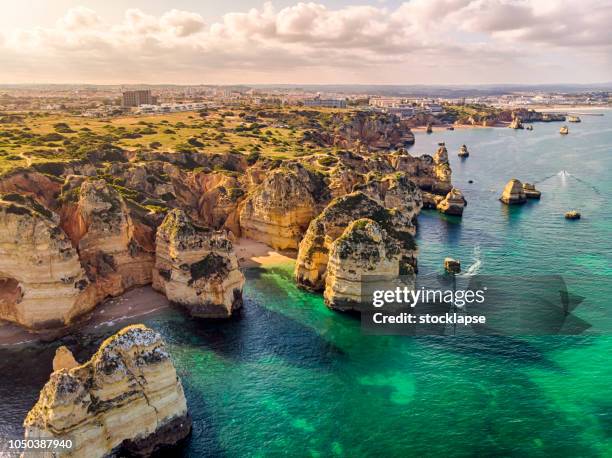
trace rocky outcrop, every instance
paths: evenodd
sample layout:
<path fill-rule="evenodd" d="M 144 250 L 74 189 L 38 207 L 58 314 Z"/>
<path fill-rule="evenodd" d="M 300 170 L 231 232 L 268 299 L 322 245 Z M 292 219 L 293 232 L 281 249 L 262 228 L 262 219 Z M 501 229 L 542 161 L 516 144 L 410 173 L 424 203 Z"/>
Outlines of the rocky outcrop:
<path fill-rule="evenodd" d="M 541 193 L 540 191 L 536 189 L 534 184 L 527 183 L 523 183 L 522 187 L 524 192 L 527 199 L 540 199 L 541 197 Z"/>
<path fill-rule="evenodd" d="M 463 211 L 467 203 L 461 191 L 457 188 L 453 188 L 446 196 L 446 197 L 437 204 L 436 208 L 442 213 L 450 215 L 458 216 L 462 216 Z"/>
<path fill-rule="evenodd" d="M 78 190 L 78 199 L 72 210 L 62 222 L 62 225 L 71 236 L 73 243 L 77 246 L 82 262 L 91 281 L 96 287 L 97 301 L 106 297 L 119 295 L 131 287 L 151 284 L 154 259 L 150 238 L 153 232 L 147 228 L 136 224 L 126 203 L 120 194 L 103 180 L 88 180 L 83 182 Z"/>
<path fill-rule="evenodd" d="M 372 176 L 366 177 L 367 182 L 363 184 L 354 186 L 353 190 L 362 192 L 376 201 L 386 208 L 390 209 L 394 208 L 403 213 L 406 218 L 414 218 L 420 211 L 422 207 L 422 194 L 420 190 L 405 172 L 398 172 L 393 174 L 382 177 Z"/>
<path fill-rule="evenodd" d="M 416 183 L 422 191 L 444 196 L 452 189 L 451 178 L 451 171 L 448 159 L 448 153 L 444 144 L 441 144 L 433 157 L 429 155 L 424 155 L 415 157 L 404 151 L 399 152 L 389 157 L 390 162 L 396 171 L 406 172 L 411 180 Z"/>
<path fill-rule="evenodd" d="M 412 272 L 416 266 L 416 245 L 414 240 L 415 228 L 413 216 L 396 209 L 388 209 L 362 192 L 358 191 L 333 200 L 318 217 L 311 222 L 305 235 L 299 246 L 299 250 L 295 268 L 295 278 L 299 286 L 316 291 L 323 289 L 331 245 L 344 231 L 349 224 L 356 219 L 365 218 L 371 219 L 380 225 L 386 232 L 388 236 L 397 240 L 400 245 L 400 273 Z M 412 208 L 417 207 L 416 202 Z"/>
<path fill-rule="evenodd" d="M 572 210 L 565 213 L 565 218 L 569 220 L 576 220 L 581 218 L 581 213 L 575 210 Z"/>
<path fill-rule="evenodd" d="M 458 153 L 458 157 L 462 158 L 466 158 L 469 157 L 470 154 L 466 145 L 464 144 L 463 144 L 460 149 Z"/>
<path fill-rule="evenodd" d="M 64 369 L 69 370 L 75 367 L 79 366 L 79 364 L 74 357 L 71 351 L 65 346 L 60 346 L 62 347 L 57 348 L 53 361 L 53 372 L 55 372 Z"/>
<path fill-rule="evenodd" d="M 330 246 L 325 283 L 324 297 L 326 305 L 333 309 L 342 311 L 355 310 L 362 310 L 369 297 L 368 282 L 378 284 L 384 281 L 391 281 L 398 277 L 400 269 L 401 250 L 399 242 L 388 234 L 379 224 L 370 219 L 364 218 L 352 222 L 345 230 Z"/>
<path fill-rule="evenodd" d="M 561 127 L 559 133 L 563 135 L 565 135 L 569 134 L 569 128 L 565 125 Z"/>
<path fill-rule="evenodd" d="M 204 318 L 226 318 L 241 306 L 244 277 L 238 267 L 238 262 L 230 241 L 224 233 L 201 227 L 194 224 L 183 211 L 175 209 L 168 214 L 157 232 L 156 245 L 156 260 L 153 275 L 153 287 L 166 295 L 169 300 L 182 305 L 194 316 Z"/>
<path fill-rule="evenodd" d="M 525 193 L 523 189 L 522 183 L 517 179 L 511 179 L 506 185 L 500 198 L 502 202 L 509 205 L 516 204 L 522 204 L 526 202 L 526 198 Z"/>
<path fill-rule="evenodd" d="M 162 446 L 171 445 L 186 437 L 192 429 L 182 385 L 160 335 L 142 325 L 128 326 L 105 341 L 91 359 L 82 365 L 53 372 L 42 390 L 38 401 L 24 420 L 25 439 L 71 439 L 74 447 L 69 451 L 59 451 L 56 456 L 69 456 L 77 458 L 94 458 L 112 455 L 149 455 Z"/>
<path fill-rule="evenodd" d="M 305 168 L 300 164 L 291 164 L 272 171 L 263 182 L 246 200 L 240 214 L 240 227 L 244 236 L 260 241 L 276 249 L 282 250 L 289 249 L 297 249 L 300 241 L 311 220 L 318 212 L 319 203 L 324 200 L 328 187 L 324 184 L 322 176 Z"/>
<path fill-rule="evenodd" d="M 455 274 L 459 274 L 461 271 L 461 266 L 460 261 L 454 259 L 449 257 L 448 257 L 444 259 L 444 268 L 447 273 Z"/>
<path fill-rule="evenodd" d="M 515 130 L 524 129 L 524 127 L 521 121 L 521 118 L 517 116 L 518 117 L 513 117 L 512 121 L 508 127 Z"/>
<path fill-rule="evenodd" d="M 0 198 L 0 319 L 11 321 L 33 329 L 60 327 L 71 322 L 74 317 L 91 309 L 95 304 L 88 279 L 79 261 L 79 257 L 71 242 L 59 225 L 59 217 L 32 198 L 18 194 L 6 194 Z"/>

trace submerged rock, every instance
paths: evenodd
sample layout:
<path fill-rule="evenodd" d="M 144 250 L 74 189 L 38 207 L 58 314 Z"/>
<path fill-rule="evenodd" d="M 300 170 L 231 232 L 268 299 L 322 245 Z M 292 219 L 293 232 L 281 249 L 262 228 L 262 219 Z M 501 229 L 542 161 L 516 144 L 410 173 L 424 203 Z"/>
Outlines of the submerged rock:
<path fill-rule="evenodd" d="M 24 420 L 25 440 L 48 439 L 70 439 L 73 444 L 73 449 L 58 452 L 56 456 L 67 456 L 87 458 L 133 455 L 148 456 L 161 447 L 174 444 L 188 435 L 191 429 L 191 423 L 182 386 L 161 336 L 143 325 L 133 325 L 125 328 L 102 343 L 99 349 L 90 360 L 83 364 L 69 369 L 64 368 L 52 373 L 49 380 L 42 390 L 38 401 Z M 24 457 L 35 456 L 37 452 L 25 452 Z"/>
<path fill-rule="evenodd" d="M 453 188 L 442 201 L 439 202 L 436 207 L 440 212 L 445 214 L 458 216 L 462 216 L 463 211 L 467 203 L 463 195 L 459 189 Z"/>
<path fill-rule="evenodd" d="M 523 187 L 522 183 L 517 179 L 511 179 L 506 185 L 500 198 L 502 202 L 509 205 L 516 204 L 522 204 L 526 202 L 526 196 Z"/>
<path fill-rule="evenodd" d="M 530 183 L 523 183 L 523 190 L 525 194 L 525 197 L 529 199 L 540 199 L 541 195 L 541 192 L 535 188 L 535 185 Z"/>
<path fill-rule="evenodd" d="M 230 241 L 224 232 L 215 231 L 195 225 L 182 210 L 175 209 L 168 214 L 157 232 L 156 245 L 156 260 L 153 275 L 153 287 L 166 295 L 169 300 L 182 305 L 194 316 L 204 318 L 226 318 L 241 306 L 244 277 L 238 267 L 238 262 Z"/>
<path fill-rule="evenodd" d="M 449 257 L 448 257 L 444 259 L 444 268 L 446 272 L 454 274 L 457 274 L 461 272 L 461 266 L 460 261 L 454 259 Z"/>
<path fill-rule="evenodd" d="M 371 219 L 364 218 L 352 222 L 338 238 L 330 246 L 325 283 L 324 297 L 326 305 L 333 309 L 342 311 L 355 310 L 361 310 L 362 303 L 369 298 L 367 282 L 379 284 L 383 280 L 390 281 L 398 277 L 400 269 L 401 250 L 399 242 L 388 235 L 380 225 Z"/>

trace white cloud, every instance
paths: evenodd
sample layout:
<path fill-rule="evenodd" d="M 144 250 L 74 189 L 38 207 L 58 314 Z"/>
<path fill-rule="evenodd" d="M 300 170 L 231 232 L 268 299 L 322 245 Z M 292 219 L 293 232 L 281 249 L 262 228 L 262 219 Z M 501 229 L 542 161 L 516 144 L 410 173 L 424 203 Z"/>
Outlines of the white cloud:
<path fill-rule="evenodd" d="M 277 10 L 268 2 L 260 9 L 228 13 L 218 21 L 207 24 L 199 13 L 173 9 L 159 16 L 149 15 L 137 9 L 127 9 L 121 22 L 107 23 L 93 10 L 81 7 L 70 9 L 53 27 L 15 30 L 0 38 L 0 54 L 5 82 L 36 78 L 43 81 L 139 82 L 380 82 L 431 83 L 513 81 L 530 78 L 524 82 L 576 79 L 605 79 L 612 74 L 609 55 L 612 48 L 612 4 L 606 0 L 411 0 L 392 10 L 378 2 L 367 5 L 331 9 L 320 3 L 300 3 Z"/>

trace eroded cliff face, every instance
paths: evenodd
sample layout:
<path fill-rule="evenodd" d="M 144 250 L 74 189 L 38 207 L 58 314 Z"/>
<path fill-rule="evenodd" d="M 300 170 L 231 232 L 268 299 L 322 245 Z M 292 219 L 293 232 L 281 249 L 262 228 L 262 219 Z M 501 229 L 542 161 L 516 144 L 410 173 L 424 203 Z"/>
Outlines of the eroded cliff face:
<path fill-rule="evenodd" d="M 450 215 L 458 216 L 462 216 L 465 207 L 467 203 L 461 191 L 457 188 L 453 188 L 446 196 L 446 197 L 437 204 L 437 209 L 442 213 Z"/>
<path fill-rule="evenodd" d="M 88 280 L 80 263 L 77 252 L 64 232 L 59 226 L 59 217 L 30 197 L 18 194 L 6 194 L 0 197 L 0 318 L 34 329 L 59 327 L 68 324 L 75 316 L 91 309 L 96 304 Z"/>
<path fill-rule="evenodd" d="M 192 427 L 182 386 L 161 336 L 143 325 L 134 325 L 125 328 L 105 341 L 94 356 L 85 363 L 69 369 L 63 368 L 52 373 L 49 380 L 42 390 L 38 401 L 24 420 L 25 439 L 71 439 L 74 445 L 70 451 L 59 451 L 56 456 L 69 456 L 77 458 L 94 458 L 117 454 L 149 455 L 161 446 L 174 444 L 188 435 Z M 23 456 L 41 456 L 30 452 Z"/>
<path fill-rule="evenodd" d="M 129 209 L 121 195 L 103 180 L 89 180 L 83 182 L 80 187 L 78 202 L 71 220 L 63 221 L 63 225 L 73 234 L 73 242 L 78 248 L 81 260 L 91 282 L 95 284 L 98 301 L 108 296 L 115 296 L 123 293 L 126 289 L 151 283 L 154 260 L 154 253 L 145 247 L 151 242 L 145 242 L 151 235 L 146 227 L 138 227 L 131 216 Z"/>
<path fill-rule="evenodd" d="M 398 277 L 400 272 L 401 250 L 400 243 L 392 237 L 377 223 L 370 219 L 364 218 L 352 222 L 338 238 L 330 246 L 325 283 L 324 297 L 326 305 L 333 309 L 342 311 L 355 310 L 362 310 L 363 305 L 369 297 L 368 292 L 371 285 L 392 281 Z"/>
<path fill-rule="evenodd" d="M 270 172 L 264 181 L 247 198 L 240 213 L 240 227 L 244 236 L 260 241 L 280 250 L 297 249 L 301 239 L 310 222 L 318 214 L 320 202 L 325 200 L 327 192 L 327 187 L 323 182 L 322 177 L 305 168 L 302 164 L 294 163 Z"/>
<path fill-rule="evenodd" d="M 412 272 L 416 266 L 416 245 L 414 241 L 414 235 L 416 231 L 412 215 L 401 211 L 395 208 L 388 209 L 362 192 L 357 191 L 353 193 L 334 199 L 317 218 L 312 221 L 300 245 L 294 274 L 298 285 L 307 289 L 318 291 L 323 290 L 329 257 L 329 251 L 333 242 L 341 235 L 350 223 L 357 219 L 368 218 L 376 222 L 386 231 L 387 235 L 398 241 L 400 245 L 400 269 L 402 273 Z M 418 208 L 417 202 L 413 202 L 412 207 Z"/>
<path fill-rule="evenodd" d="M 153 275 L 153 287 L 166 295 L 170 301 L 183 305 L 193 316 L 205 318 L 227 318 L 242 305 L 242 290 L 245 278 L 238 268 L 238 262 L 231 243 L 225 233 L 196 226 L 183 211 L 175 209 L 168 214 L 157 232 L 156 245 L 156 260 Z"/>

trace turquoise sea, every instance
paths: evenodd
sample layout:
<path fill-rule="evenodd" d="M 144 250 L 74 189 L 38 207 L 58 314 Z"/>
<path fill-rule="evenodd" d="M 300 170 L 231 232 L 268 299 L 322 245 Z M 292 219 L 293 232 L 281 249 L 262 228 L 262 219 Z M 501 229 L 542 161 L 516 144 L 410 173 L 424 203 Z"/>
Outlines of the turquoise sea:
<path fill-rule="evenodd" d="M 534 276 L 554 273 L 566 276 L 570 291 L 585 299 L 575 313 L 594 327 L 583 336 L 443 337 L 364 336 L 357 318 L 329 311 L 320 296 L 299 290 L 292 281 L 292 265 L 246 270 L 245 305 L 241 316 L 224 323 L 192 321 L 174 309 L 146 318 L 145 323 L 164 334 L 183 382 L 194 422 L 193 436 L 179 452 L 189 457 L 304 456 L 324 457 L 409 456 L 612 457 L 612 241 L 612 111 L 601 111 L 605 116 L 582 116 L 582 124 L 569 124 L 570 135 L 560 136 L 559 123 L 535 124 L 533 132 L 496 128 L 417 133 L 413 154 L 433 154 L 439 141 L 445 141 L 451 158 L 454 184 L 463 191 L 469 203 L 462 219 L 425 211 L 419 218 L 418 242 L 420 275 L 441 271 L 443 257 L 456 256 L 470 273 Z M 0 419 L 0 435 L 21 434 L 19 425 L 48 376 L 55 345 L 0 350 L 0 397 L 4 411 Z M 537 184 L 543 199 L 509 209 L 497 200 L 505 183 L 512 177 Z M 88 356 L 102 336 L 78 336 L 69 342 L 79 357 Z M 562 215 L 571 208 L 582 212 L 581 221 L 566 221 Z M 462 143 L 467 145 L 472 155 L 463 162 L 455 155 Z"/>

